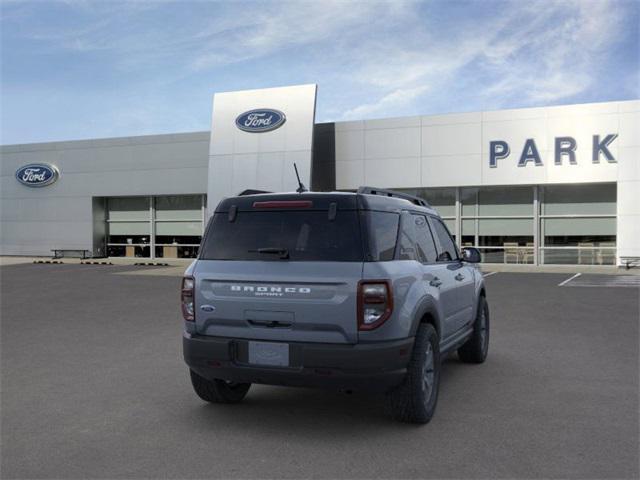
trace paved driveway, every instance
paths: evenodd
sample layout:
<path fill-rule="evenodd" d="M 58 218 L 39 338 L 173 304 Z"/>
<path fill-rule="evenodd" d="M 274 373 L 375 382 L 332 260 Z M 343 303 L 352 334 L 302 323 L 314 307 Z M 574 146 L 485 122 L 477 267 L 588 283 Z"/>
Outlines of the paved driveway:
<path fill-rule="evenodd" d="M 487 278 L 493 326 L 489 360 L 482 366 L 460 364 L 454 356 L 445 362 L 439 405 L 434 419 L 428 426 L 399 425 L 384 415 L 381 397 L 310 390 L 254 386 L 242 405 L 218 406 L 204 404 L 193 394 L 181 356 L 181 323 L 178 305 L 178 276 L 116 275 L 133 267 L 28 264 L 1 267 L 1 474 L 2 478 L 185 478 L 224 477 L 261 478 L 303 477 L 496 478 L 638 478 L 638 436 L 638 358 L 639 288 L 575 288 L 557 287 L 570 274 L 498 273 Z"/>

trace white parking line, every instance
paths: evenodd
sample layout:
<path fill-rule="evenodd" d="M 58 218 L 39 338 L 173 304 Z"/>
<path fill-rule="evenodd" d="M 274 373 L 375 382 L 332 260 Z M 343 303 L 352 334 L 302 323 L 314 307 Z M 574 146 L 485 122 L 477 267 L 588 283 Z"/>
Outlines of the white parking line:
<path fill-rule="evenodd" d="M 586 275 L 577 280 L 573 281 L 565 286 L 568 287 L 594 287 L 598 288 L 603 287 L 623 287 L 640 288 L 640 276 L 634 275 L 602 275 L 594 276 Z"/>
<path fill-rule="evenodd" d="M 557 285 L 559 286 L 563 286 L 571 281 L 576 278 L 582 275 L 581 273 L 578 273 L 569 278 Z"/>
<path fill-rule="evenodd" d="M 489 272 L 485 274 L 483 274 L 483 277 L 487 277 L 495 274 L 499 272 L 495 271 L 493 272 Z"/>

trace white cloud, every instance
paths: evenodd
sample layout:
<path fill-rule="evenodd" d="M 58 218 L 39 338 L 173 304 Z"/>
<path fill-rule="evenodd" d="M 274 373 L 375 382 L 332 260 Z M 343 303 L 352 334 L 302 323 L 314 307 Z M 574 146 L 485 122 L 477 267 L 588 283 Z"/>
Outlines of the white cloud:
<path fill-rule="evenodd" d="M 612 46 L 619 35 L 624 3 L 612 1 L 593 2 L 577 0 L 569 2 L 512 2 L 491 19 L 478 23 L 475 18 L 460 19 L 454 24 L 450 37 L 430 38 L 427 29 L 418 28 L 409 20 L 406 27 L 415 29 L 412 43 L 401 37 L 377 50 L 362 50 L 365 61 L 350 75 L 365 88 L 372 88 L 378 92 L 376 98 L 350 108 L 341 118 L 348 119 L 364 115 L 390 115 L 406 104 L 400 92 L 415 92 L 412 101 L 426 92 L 435 94 L 447 89 L 450 82 L 461 82 L 470 76 L 483 77 L 473 87 L 479 98 L 497 108 L 516 99 L 522 105 L 553 102 L 580 94 L 590 87 L 594 78 L 594 59 Z"/>
<path fill-rule="evenodd" d="M 344 120 L 368 118 L 373 114 L 378 114 L 387 111 L 392 111 L 397 108 L 405 106 L 427 91 L 428 86 L 420 86 L 412 88 L 402 88 L 392 91 L 373 103 L 367 103 L 348 110 L 343 115 Z"/>
<path fill-rule="evenodd" d="M 596 59 L 612 45 L 619 35 L 619 26 L 623 14 L 620 3 L 603 1 L 595 2 L 575 1 L 558 4 L 550 4 L 543 14 L 538 13 L 532 20 L 503 41 L 490 44 L 485 56 L 492 61 L 487 65 L 497 80 L 483 92 L 487 97 L 508 100 L 519 95 L 524 103 L 548 103 L 579 94 L 591 86 L 598 66 Z M 533 13 L 530 8 L 527 13 Z"/>
<path fill-rule="evenodd" d="M 607 72 L 613 51 L 618 58 L 629 55 L 628 65 L 638 65 L 638 49 L 621 53 L 618 40 L 632 36 L 629 18 L 638 20 L 638 1 L 610 0 L 551 0 L 440 2 L 330 0 L 326 1 L 198 1 L 186 2 L 69 0 L 52 2 L 2 0 L 2 39 L 5 54 L 17 45 L 19 62 L 7 62 L 2 91 L 18 91 L 26 97 L 39 96 L 43 106 L 49 98 L 50 87 L 66 92 L 71 103 L 77 96 L 78 79 L 92 76 L 83 92 L 97 99 L 93 109 L 108 109 L 110 99 L 143 93 L 137 102 L 120 102 L 117 120 L 109 122 L 130 133 L 160 129 L 206 128 L 213 89 L 258 88 L 278 82 L 285 84 L 318 82 L 319 88 L 318 120 L 359 119 L 425 113 L 550 104 L 570 100 L 606 95 L 607 79 L 617 78 L 617 89 L 638 96 L 638 73 Z M 69 67 L 68 73 L 43 69 L 41 79 L 30 78 L 30 72 L 54 58 Z M 25 75 L 26 83 L 16 73 Z"/>
<path fill-rule="evenodd" d="M 279 51 L 301 47 L 322 48 L 322 44 L 332 45 L 336 39 L 343 39 L 357 37 L 373 25 L 362 23 L 372 18 L 374 24 L 401 14 L 405 9 L 405 2 L 385 2 L 373 1 L 359 2 L 340 0 L 318 2 L 276 2 L 260 4 L 260 8 L 243 8 L 235 9 L 233 15 L 217 19 L 206 29 L 196 36 L 201 44 L 191 64 L 194 69 L 199 70 L 261 58 Z M 338 53 L 327 49 L 324 54 L 331 55 Z"/>

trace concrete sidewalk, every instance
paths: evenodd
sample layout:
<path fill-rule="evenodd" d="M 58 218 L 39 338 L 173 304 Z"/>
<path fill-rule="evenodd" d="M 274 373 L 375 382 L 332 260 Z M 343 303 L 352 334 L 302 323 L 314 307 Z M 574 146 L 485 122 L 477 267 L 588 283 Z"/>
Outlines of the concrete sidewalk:
<path fill-rule="evenodd" d="M 83 262 L 109 262 L 114 265 L 121 266 L 133 266 L 137 263 L 150 263 L 167 264 L 171 267 L 181 267 L 185 268 L 195 259 L 164 259 L 160 258 L 156 259 L 140 258 L 113 257 L 107 258 L 95 258 L 82 260 L 78 258 L 66 258 L 54 259 L 51 257 L 30 257 L 8 256 L 0 256 L 0 266 L 13 265 L 32 263 L 35 261 L 51 261 L 56 260 L 66 264 L 80 264 Z"/>
<path fill-rule="evenodd" d="M 612 275 L 640 275 L 640 268 L 636 267 L 627 270 L 625 267 L 618 267 L 610 265 L 538 265 L 538 266 L 526 264 L 496 264 L 482 263 L 481 270 L 485 272 L 502 272 L 525 273 L 586 273 Z"/>

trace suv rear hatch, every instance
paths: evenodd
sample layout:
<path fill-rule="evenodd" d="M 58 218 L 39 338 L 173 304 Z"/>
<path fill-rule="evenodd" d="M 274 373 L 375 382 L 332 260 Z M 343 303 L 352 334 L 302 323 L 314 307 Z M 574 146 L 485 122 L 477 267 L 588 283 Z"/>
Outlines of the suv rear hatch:
<path fill-rule="evenodd" d="M 357 343 L 357 290 L 362 274 L 364 254 L 356 195 L 305 195 L 253 196 L 228 199 L 221 203 L 208 227 L 194 274 L 196 280 L 195 309 L 196 328 L 198 334 L 248 339 L 334 343 Z"/>

